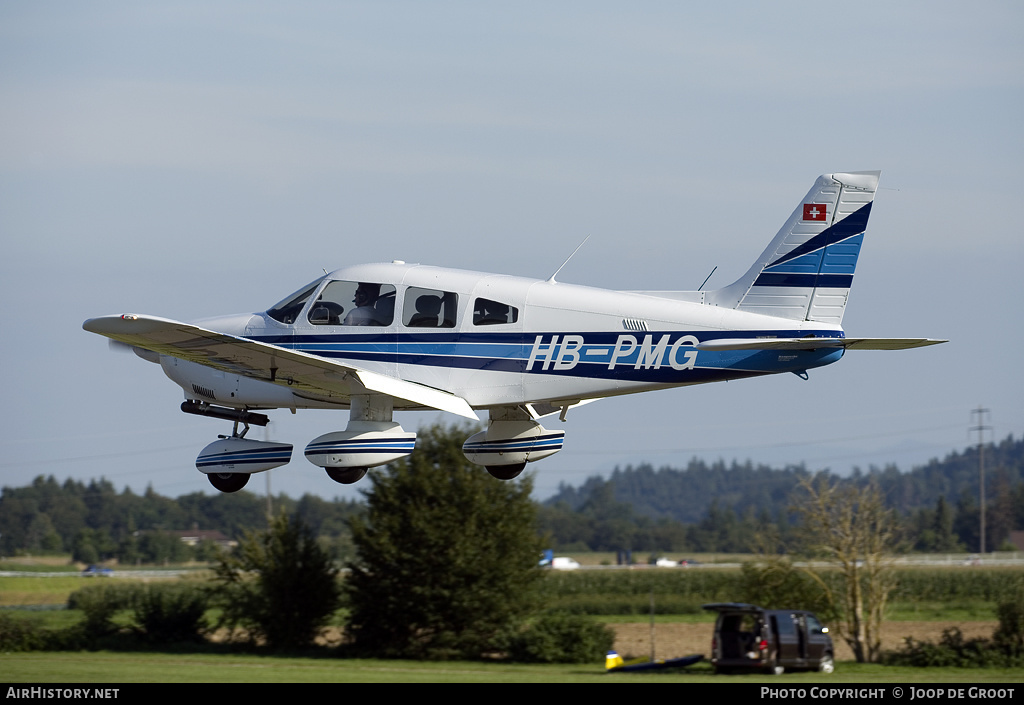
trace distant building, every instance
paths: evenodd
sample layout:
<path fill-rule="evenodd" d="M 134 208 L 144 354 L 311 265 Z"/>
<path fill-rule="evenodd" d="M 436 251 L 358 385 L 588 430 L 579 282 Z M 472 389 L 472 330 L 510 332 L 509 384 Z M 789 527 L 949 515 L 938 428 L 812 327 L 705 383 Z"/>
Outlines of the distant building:
<path fill-rule="evenodd" d="M 194 528 L 186 531 L 175 530 L 162 532 L 168 535 L 177 537 L 185 544 L 193 547 L 204 541 L 212 542 L 221 548 L 230 549 L 237 547 L 237 541 L 230 539 L 219 531 L 215 530 L 201 530 Z"/>

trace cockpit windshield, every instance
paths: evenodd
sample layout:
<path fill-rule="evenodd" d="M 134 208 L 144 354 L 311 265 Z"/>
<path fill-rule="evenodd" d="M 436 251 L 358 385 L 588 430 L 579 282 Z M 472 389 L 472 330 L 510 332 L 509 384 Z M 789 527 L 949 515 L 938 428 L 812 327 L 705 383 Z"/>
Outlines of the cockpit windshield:
<path fill-rule="evenodd" d="M 293 324 L 308 300 L 317 289 L 325 277 L 322 277 L 290 295 L 274 306 L 267 310 L 267 315 L 283 324 Z"/>

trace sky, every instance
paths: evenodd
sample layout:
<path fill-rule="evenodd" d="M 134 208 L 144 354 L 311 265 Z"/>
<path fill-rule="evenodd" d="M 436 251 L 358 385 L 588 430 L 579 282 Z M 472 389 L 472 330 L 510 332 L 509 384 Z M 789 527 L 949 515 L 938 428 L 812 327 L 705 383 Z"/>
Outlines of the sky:
<path fill-rule="evenodd" d="M 546 278 L 587 238 L 558 281 L 617 289 L 697 289 L 714 268 L 707 289 L 727 285 L 744 273 L 822 172 L 883 171 L 843 326 L 849 336 L 945 338 L 949 344 L 901 352 L 857 351 L 803 379 L 786 375 L 607 399 L 569 412 L 563 451 L 531 466 L 537 499 L 628 465 L 684 466 L 691 458 L 790 465 L 843 472 L 894 463 L 903 471 L 976 442 L 982 424 L 986 441 L 1024 432 L 1022 232 L 1011 220 L 1019 205 L 1024 95 L 1024 6 L 1017 2 L 702 3 L 528 2 L 23 2 L 0 3 L 0 288 L 2 299 L 0 486 L 22 487 L 41 474 L 175 496 L 214 491 L 193 465 L 197 453 L 231 425 L 180 413 L 181 391 L 154 366 L 81 329 L 89 317 L 131 311 L 184 320 L 265 309 L 318 275 L 345 265 L 395 260 Z M 265 437 L 295 444 L 293 463 L 251 480 L 250 491 L 357 499 L 368 483 L 339 486 L 300 455 L 310 439 L 347 424 L 347 411 L 277 411 Z M 459 418 L 417 411 L 396 416 L 406 429 Z"/>

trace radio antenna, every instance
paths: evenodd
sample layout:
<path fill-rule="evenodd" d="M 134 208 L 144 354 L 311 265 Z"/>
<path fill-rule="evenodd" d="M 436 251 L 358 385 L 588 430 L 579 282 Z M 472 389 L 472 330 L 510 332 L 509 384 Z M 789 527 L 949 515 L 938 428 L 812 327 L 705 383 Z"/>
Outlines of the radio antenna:
<path fill-rule="evenodd" d="M 717 264 L 712 270 L 698 289 L 697 291 L 702 291 L 703 287 L 711 277 L 717 269 Z"/>
<path fill-rule="evenodd" d="M 584 240 L 569 256 L 555 272 L 551 275 L 547 281 L 549 283 L 557 283 L 555 278 L 576 253 L 588 241 L 590 236 L 588 235 Z"/>

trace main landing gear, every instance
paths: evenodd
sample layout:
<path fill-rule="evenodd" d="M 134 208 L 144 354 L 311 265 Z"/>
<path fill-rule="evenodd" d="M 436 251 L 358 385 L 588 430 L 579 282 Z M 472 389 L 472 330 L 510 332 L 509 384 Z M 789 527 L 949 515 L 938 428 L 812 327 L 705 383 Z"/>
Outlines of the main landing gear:
<path fill-rule="evenodd" d="M 307 459 L 315 465 L 323 468 L 330 479 L 341 484 L 353 484 L 365 476 L 369 468 L 384 464 L 409 455 L 415 447 L 416 434 L 404 430 L 398 423 L 393 421 L 393 402 L 389 396 L 366 394 L 353 394 L 351 398 L 351 408 L 348 426 L 345 430 L 327 433 L 316 438 L 308 444 L 304 452 Z"/>
<path fill-rule="evenodd" d="M 527 464 L 551 456 L 562 448 L 565 431 L 551 431 L 545 428 L 522 407 L 500 407 L 491 410 L 487 429 L 472 436 L 463 444 L 463 453 L 470 462 L 484 466 L 490 475 L 500 480 L 510 480 L 519 476 Z"/>
<path fill-rule="evenodd" d="M 485 466 L 488 473 L 493 477 L 500 480 L 512 480 L 519 476 L 525 468 L 526 462 L 502 466 Z"/>
<path fill-rule="evenodd" d="M 368 471 L 368 467 L 326 467 L 325 470 L 328 477 L 338 483 L 343 484 L 353 484 L 363 478 Z"/>
<path fill-rule="evenodd" d="M 324 469 L 330 479 L 341 484 L 352 484 L 362 479 L 370 468 L 394 461 L 409 455 L 414 450 L 416 434 L 404 430 L 393 418 L 393 400 L 386 395 L 363 393 L 350 396 L 351 410 L 347 429 L 321 435 L 306 446 L 304 454 L 311 463 Z M 232 436 L 221 436 L 202 451 L 196 461 L 197 469 L 207 475 L 212 486 L 222 493 L 238 492 L 245 487 L 251 474 L 266 471 L 286 464 L 290 461 L 293 448 L 290 444 L 245 439 L 250 425 L 267 426 L 269 417 L 244 410 L 214 406 L 204 402 L 186 401 L 181 408 L 188 413 L 234 421 Z M 462 448 L 464 456 L 473 463 L 484 466 L 490 475 L 500 480 L 516 479 L 529 463 L 551 456 L 562 448 L 565 432 L 546 429 L 536 420 L 534 411 L 523 406 L 492 407 L 487 429 L 468 438 Z M 562 421 L 570 404 L 562 407 Z"/>

